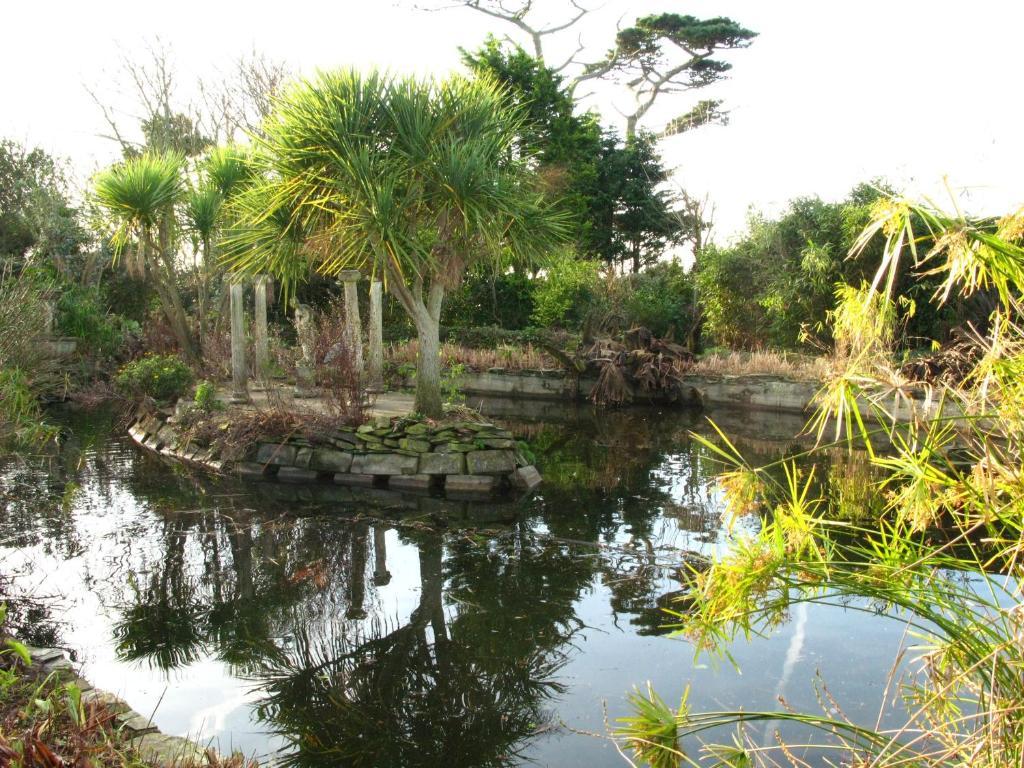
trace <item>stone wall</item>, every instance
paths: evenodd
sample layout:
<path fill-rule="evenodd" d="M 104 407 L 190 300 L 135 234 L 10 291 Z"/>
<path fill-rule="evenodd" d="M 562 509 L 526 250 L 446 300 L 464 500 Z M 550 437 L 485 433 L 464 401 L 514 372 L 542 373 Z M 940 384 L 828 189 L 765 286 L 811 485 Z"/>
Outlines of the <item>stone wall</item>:
<path fill-rule="evenodd" d="M 770 412 L 805 414 L 813 410 L 815 396 L 822 384 L 818 382 L 789 379 L 767 374 L 728 375 L 714 376 L 690 374 L 683 376 L 679 391 L 670 396 L 649 396 L 637 393 L 634 404 L 677 405 L 711 408 L 732 408 Z M 505 369 L 492 369 L 486 372 L 469 372 L 460 377 L 456 384 L 472 405 L 472 397 L 509 398 L 513 400 L 563 401 L 585 401 L 597 380 L 590 378 L 574 378 L 561 371 L 513 371 Z M 904 400 L 894 399 L 888 405 L 891 414 L 898 422 L 910 418 L 910 405 Z M 912 406 L 921 414 L 936 413 L 938 404 L 917 399 Z M 963 415 L 952 403 L 945 403 L 943 417 L 954 419 Z M 863 400 L 860 411 L 865 418 L 873 418 L 872 408 Z"/>
<path fill-rule="evenodd" d="M 668 404 L 672 403 L 697 406 L 734 406 L 752 409 L 801 413 L 806 410 L 820 385 L 814 382 L 789 380 L 777 376 L 756 374 L 740 376 L 713 376 L 685 375 L 679 391 L 670 396 L 637 394 L 636 403 Z M 597 379 L 589 377 L 575 378 L 559 370 L 527 371 L 516 371 L 505 369 L 492 369 L 486 372 L 471 372 L 461 375 L 455 384 L 466 397 L 478 396 L 503 398 L 558 401 L 587 399 Z"/>
<path fill-rule="evenodd" d="M 535 488 L 542 479 L 511 433 L 490 423 L 462 421 L 434 425 L 424 422 L 382 417 L 357 428 L 339 428 L 316 439 L 296 436 L 281 442 L 264 442 L 238 450 L 241 460 L 225 461 L 215 446 L 195 444 L 176 427 L 174 418 L 149 414 L 137 420 L 129 429 L 129 435 L 141 446 L 169 458 L 218 472 L 232 472 L 247 480 L 269 480 L 297 484 L 332 483 L 337 485 L 443 496 L 457 501 L 506 496 Z"/>

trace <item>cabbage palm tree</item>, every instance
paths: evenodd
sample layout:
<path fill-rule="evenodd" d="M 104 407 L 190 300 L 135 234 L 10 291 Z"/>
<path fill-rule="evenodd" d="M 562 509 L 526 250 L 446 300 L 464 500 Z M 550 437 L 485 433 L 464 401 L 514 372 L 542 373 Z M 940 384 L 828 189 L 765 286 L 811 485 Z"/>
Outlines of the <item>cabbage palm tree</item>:
<path fill-rule="evenodd" d="M 211 296 L 219 277 L 216 251 L 223 222 L 224 202 L 242 190 L 249 179 L 250 173 L 247 150 L 233 145 L 214 147 L 200 163 L 198 182 L 186 195 L 183 207 L 184 225 L 191 235 L 194 249 L 201 257 L 197 277 L 197 310 L 200 341 L 204 341 L 210 328 Z"/>
<path fill-rule="evenodd" d="M 112 225 L 111 240 L 116 256 L 126 255 L 131 259 L 130 267 L 148 279 L 156 290 L 162 309 L 185 358 L 192 363 L 199 362 L 197 348 L 191 332 L 177 283 L 177 268 L 178 234 L 174 208 L 185 198 L 184 157 L 176 152 L 148 152 L 112 166 L 99 174 L 94 183 L 94 197 L 109 216 Z"/>
<path fill-rule="evenodd" d="M 504 249 L 525 260 L 540 256 L 565 237 L 564 220 L 545 196 L 530 168 L 530 158 L 516 155 L 514 139 L 522 122 L 494 81 L 456 76 L 442 81 L 398 78 L 375 72 L 338 71 L 299 83 L 281 97 L 259 143 L 265 171 L 262 186 L 239 198 L 237 231 L 229 239 L 228 257 L 234 269 L 251 273 L 269 272 L 286 283 L 313 270 L 328 275 L 355 268 L 379 276 L 415 324 L 419 341 L 415 410 L 433 417 L 441 414 L 439 323 L 444 295 L 457 286 L 471 263 L 500 257 Z"/>

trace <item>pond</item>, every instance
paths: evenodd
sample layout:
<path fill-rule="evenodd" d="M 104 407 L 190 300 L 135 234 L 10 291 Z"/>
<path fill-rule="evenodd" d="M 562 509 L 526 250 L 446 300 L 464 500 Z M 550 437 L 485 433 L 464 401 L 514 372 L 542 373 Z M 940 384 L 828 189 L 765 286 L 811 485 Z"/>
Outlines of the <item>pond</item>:
<path fill-rule="evenodd" d="M 35 642 L 69 648 L 92 684 L 119 694 L 168 734 L 191 736 L 220 748 L 295 765 L 412 766 L 619 766 L 627 764 L 603 735 L 627 709 L 625 696 L 648 679 L 670 704 L 689 686 L 694 709 L 776 709 L 780 696 L 792 707 L 820 713 L 815 684 L 824 684 L 849 718 L 873 725 L 904 625 L 851 607 L 801 606 L 772 634 L 732 645 L 733 663 L 695 655 L 687 638 L 671 634 L 664 608 L 683 590 L 681 567 L 696 555 L 715 555 L 757 522 L 727 530 L 712 457 L 688 433 L 710 431 L 703 414 L 695 411 L 634 409 L 610 413 L 540 405 L 494 402 L 482 407 L 531 441 L 546 479 L 538 494 L 515 505 L 455 504 L 382 495 L 353 497 L 344 489 L 306 490 L 193 475 L 141 453 L 102 415 L 66 415 L 71 436 L 60 456 L 43 467 L 9 463 L 0 474 L 5 501 L 0 530 L 0 574 Z M 800 420 L 785 416 L 728 412 L 714 415 L 741 450 L 761 462 L 795 451 Z M 773 742 L 773 731 L 759 726 L 753 740 Z"/>

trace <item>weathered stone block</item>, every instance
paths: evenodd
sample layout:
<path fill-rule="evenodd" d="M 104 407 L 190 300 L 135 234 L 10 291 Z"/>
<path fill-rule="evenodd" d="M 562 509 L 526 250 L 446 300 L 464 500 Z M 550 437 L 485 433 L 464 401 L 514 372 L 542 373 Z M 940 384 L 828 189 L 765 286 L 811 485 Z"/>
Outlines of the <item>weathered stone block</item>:
<path fill-rule="evenodd" d="M 353 487 L 371 487 L 375 485 L 376 481 L 376 477 L 372 474 L 350 473 L 335 473 L 333 480 L 335 484 Z"/>
<path fill-rule="evenodd" d="M 424 435 L 429 433 L 430 428 L 427 424 L 421 423 L 414 423 L 405 427 L 406 434 L 411 435 Z"/>
<path fill-rule="evenodd" d="M 516 468 L 515 458 L 512 452 L 508 450 L 486 450 L 482 451 L 472 451 L 467 454 L 467 468 L 469 473 L 473 475 L 507 475 L 513 472 Z"/>
<path fill-rule="evenodd" d="M 430 453 L 419 456 L 418 470 L 420 474 L 434 475 L 466 474 L 464 455 L 459 453 Z"/>
<path fill-rule="evenodd" d="M 276 467 L 275 465 L 267 465 L 256 462 L 239 462 L 234 465 L 234 471 L 240 478 L 248 480 L 259 480 L 271 475 Z"/>
<path fill-rule="evenodd" d="M 335 434 L 331 440 L 331 443 L 336 446 L 334 447 L 347 448 L 361 444 L 356 436 L 351 433 L 340 432 Z"/>
<path fill-rule="evenodd" d="M 450 494 L 479 495 L 491 495 L 496 489 L 499 481 L 495 476 L 475 475 L 448 475 L 445 480 L 445 491 Z"/>
<path fill-rule="evenodd" d="M 399 441 L 399 448 L 417 453 L 428 453 L 432 447 L 430 441 L 411 438 L 404 438 Z"/>
<path fill-rule="evenodd" d="M 446 447 L 448 452 L 452 452 L 467 453 L 478 450 L 477 446 L 467 443 L 453 443 L 448 444 Z"/>
<path fill-rule="evenodd" d="M 351 472 L 359 474 L 382 475 L 389 475 L 416 474 L 418 466 L 418 459 L 416 455 L 410 456 L 393 453 L 385 454 L 371 454 L 354 457 L 351 467 Z"/>
<path fill-rule="evenodd" d="M 164 447 L 169 447 L 173 446 L 178 442 L 179 436 L 171 427 L 165 425 L 161 428 L 159 430 L 156 436 L 158 442 Z"/>
<path fill-rule="evenodd" d="M 309 468 L 319 471 L 338 472 L 344 473 L 349 471 L 352 461 L 352 454 L 329 449 L 316 449 L 313 453 Z"/>
<path fill-rule="evenodd" d="M 503 438 L 484 438 L 482 441 L 486 447 L 494 449 L 510 449 L 514 448 L 515 444 L 514 440 Z"/>
<path fill-rule="evenodd" d="M 284 466 L 279 469 L 277 476 L 279 481 L 293 483 L 311 483 L 316 481 L 318 477 L 317 471 L 291 466 Z"/>
<path fill-rule="evenodd" d="M 390 477 L 388 483 L 389 489 L 393 490 L 406 491 L 427 492 L 436 484 L 439 479 L 437 476 L 425 474 L 416 474 L 412 475 L 398 475 Z"/>
<path fill-rule="evenodd" d="M 266 464 L 287 465 L 292 465 L 295 461 L 297 450 L 294 446 L 280 444 L 264 443 L 259 446 L 256 458 L 257 462 Z"/>
<path fill-rule="evenodd" d="M 534 466 L 530 465 L 529 466 L 521 467 L 515 470 L 511 477 L 512 484 L 516 487 L 525 490 L 530 490 L 541 484 L 542 478 L 538 470 Z"/>
<path fill-rule="evenodd" d="M 309 468 L 311 460 L 312 460 L 313 452 L 312 448 L 306 447 L 302 447 L 297 450 L 294 466 L 302 468 Z"/>

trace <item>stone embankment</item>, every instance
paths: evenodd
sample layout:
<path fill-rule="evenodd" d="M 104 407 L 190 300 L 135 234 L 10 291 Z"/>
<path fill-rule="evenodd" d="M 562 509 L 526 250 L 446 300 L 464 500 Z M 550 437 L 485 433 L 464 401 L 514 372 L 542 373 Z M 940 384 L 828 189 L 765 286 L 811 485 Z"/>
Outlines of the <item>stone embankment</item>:
<path fill-rule="evenodd" d="M 112 717 L 111 724 L 120 737 L 119 743 L 135 750 L 146 763 L 163 768 L 196 768 L 218 762 L 215 753 L 186 738 L 163 734 L 152 722 L 151 718 L 131 709 L 127 703 L 112 693 L 94 688 L 89 681 L 79 675 L 75 667 L 62 649 L 26 646 L 32 659 L 31 669 L 40 679 L 53 675 L 62 682 L 75 685 L 80 691 L 83 705 L 108 713 Z"/>
<path fill-rule="evenodd" d="M 491 499 L 531 490 L 541 483 L 541 476 L 528 458 L 524 445 L 516 441 L 511 433 L 490 423 L 463 421 L 435 424 L 400 418 L 378 417 L 371 423 L 355 428 L 336 428 L 329 434 L 315 437 L 296 436 L 277 442 L 263 442 L 232 450 L 239 460 L 226 460 L 216 446 L 199 444 L 176 426 L 175 418 L 149 414 L 138 419 L 129 429 L 129 434 L 142 447 L 176 460 L 220 473 L 233 473 L 247 480 L 269 480 L 297 484 L 327 483 L 358 488 L 384 488 L 394 491 L 444 496 L 454 500 Z"/>

